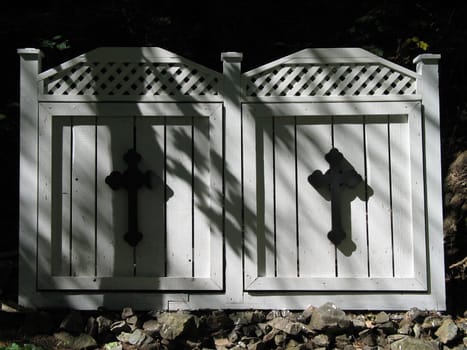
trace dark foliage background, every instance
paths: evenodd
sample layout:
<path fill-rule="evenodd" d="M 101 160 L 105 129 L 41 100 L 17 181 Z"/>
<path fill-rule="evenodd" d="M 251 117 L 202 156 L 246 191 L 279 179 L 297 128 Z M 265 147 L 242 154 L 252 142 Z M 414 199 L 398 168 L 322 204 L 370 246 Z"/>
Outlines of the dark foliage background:
<path fill-rule="evenodd" d="M 16 49 L 24 47 L 40 48 L 45 52 L 44 69 L 48 68 L 99 46 L 159 46 L 217 70 L 221 70 L 220 53 L 224 51 L 239 51 L 244 53 L 243 72 L 306 47 L 362 47 L 414 70 L 411 60 L 422 52 L 442 53 L 440 73 L 443 168 L 443 177 L 449 176 L 450 164 L 457 160 L 457 171 L 461 173 L 460 180 L 447 181 L 445 189 L 446 196 L 445 215 L 449 222 L 445 231 L 446 250 L 446 263 L 450 309 L 465 309 L 466 299 L 462 296 L 467 262 L 461 263 L 467 254 L 466 245 L 467 178 L 466 173 L 467 161 L 458 160 L 466 150 L 467 96 L 467 7 L 463 1 L 418 1 L 402 0 L 380 1 L 369 0 L 355 1 L 248 1 L 225 2 L 220 1 L 121 0 L 43 0 L 30 3 L 6 1 L 0 3 L 1 80 L 0 93 L 0 179 L 3 189 L 0 199 L 0 266 L 15 263 L 18 241 L 18 198 L 19 70 Z M 16 294 L 15 272 L 7 280 L 5 275 L 0 277 L 3 297 L 14 299 Z M 459 262 L 453 269 L 448 267 Z"/>

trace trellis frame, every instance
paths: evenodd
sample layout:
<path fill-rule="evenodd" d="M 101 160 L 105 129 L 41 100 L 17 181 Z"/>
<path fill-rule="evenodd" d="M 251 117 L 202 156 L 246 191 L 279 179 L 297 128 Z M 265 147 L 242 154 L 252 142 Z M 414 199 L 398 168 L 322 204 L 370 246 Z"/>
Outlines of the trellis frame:
<path fill-rule="evenodd" d="M 165 103 L 182 102 L 223 104 L 223 138 L 224 172 L 229 175 L 229 180 L 223 184 L 224 259 L 223 276 L 225 283 L 221 291 L 215 293 L 198 291 L 195 295 L 188 292 L 140 293 L 131 306 L 142 308 L 155 307 L 167 309 L 188 308 L 302 308 L 311 303 L 317 305 L 332 300 L 342 307 L 350 309 L 402 309 L 411 307 L 445 309 L 444 268 L 442 248 L 442 211 L 439 123 L 438 65 L 439 55 L 421 55 L 413 61 L 418 65 L 416 73 L 360 49 L 306 49 L 241 75 L 241 53 L 222 53 L 224 76 L 160 48 L 113 48 L 95 50 L 69 61 L 54 69 L 40 73 L 41 51 L 34 49 L 20 49 L 21 71 L 21 91 L 20 226 L 20 302 L 26 305 L 47 306 L 66 305 L 86 309 L 103 305 L 116 308 L 129 304 L 127 293 L 115 291 L 97 291 L 91 294 L 81 294 L 79 290 L 54 292 L 40 291 L 32 281 L 37 281 L 37 241 L 32 238 L 37 230 L 38 216 L 42 210 L 38 196 L 38 153 L 39 103 L 85 104 L 90 102 Z M 237 197 L 248 190 L 248 179 L 245 175 L 241 152 L 249 110 L 261 104 L 278 111 L 287 109 L 287 103 L 300 103 L 297 110 L 314 110 L 339 108 L 359 110 L 364 104 L 380 110 L 393 105 L 419 108 L 423 171 L 423 207 L 425 228 L 418 233 L 426 238 L 426 270 L 419 272 L 427 276 L 419 288 L 376 293 L 369 291 L 342 291 L 340 286 L 333 291 L 314 291 L 308 287 L 296 288 L 292 291 L 255 289 L 248 288 L 252 263 L 242 252 L 245 209 L 247 197 Z M 133 95 L 115 93 L 102 95 L 80 94 L 54 95 L 44 84 L 71 67 L 88 62 L 106 60 L 110 57 L 118 57 L 122 62 L 131 61 L 145 65 L 149 57 L 160 63 L 187 66 L 215 79 L 203 95 L 196 88 L 182 93 L 155 93 L 154 89 L 142 90 Z M 251 94 L 251 79 L 270 72 L 294 65 L 331 67 L 329 71 L 316 69 L 323 84 L 312 89 L 308 86 L 303 87 L 304 95 L 273 94 L 274 86 L 284 76 L 268 81 L 270 90 L 264 94 Z M 363 65 L 378 66 L 371 73 L 363 72 L 368 79 L 373 74 L 399 86 L 393 93 L 383 86 L 367 84 L 359 88 L 350 87 L 353 94 L 347 95 L 339 84 L 335 87 L 326 74 L 343 74 L 345 65 L 355 67 Z M 355 71 L 350 70 L 339 81 L 348 83 Z M 298 114 L 292 109 L 282 115 Z M 246 265 L 246 278 L 242 269 L 244 261 Z M 361 88 L 364 93 L 354 94 Z M 329 92 L 332 87 L 337 93 Z"/>

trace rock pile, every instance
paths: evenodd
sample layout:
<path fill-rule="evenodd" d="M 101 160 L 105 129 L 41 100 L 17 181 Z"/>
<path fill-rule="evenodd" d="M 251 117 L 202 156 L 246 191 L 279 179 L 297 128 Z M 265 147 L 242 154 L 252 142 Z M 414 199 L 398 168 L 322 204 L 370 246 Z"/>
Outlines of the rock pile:
<path fill-rule="evenodd" d="M 419 350 L 452 349 L 461 350 L 467 348 L 467 314 L 456 319 L 439 313 L 412 309 L 406 312 L 394 313 L 346 313 L 330 302 L 317 308 L 311 306 L 302 312 L 280 311 L 221 311 L 187 312 L 135 312 L 130 308 L 125 308 L 118 313 L 101 310 L 94 313 L 72 311 L 67 314 L 55 325 L 52 317 L 43 312 L 27 318 L 22 326 L 25 333 L 34 333 L 47 331 L 53 334 L 54 346 L 71 349 L 99 348 L 104 350 L 161 349 L 182 349 L 251 350 L 274 349 L 278 350 L 331 349 L 340 349 L 344 350 L 359 349 Z"/>

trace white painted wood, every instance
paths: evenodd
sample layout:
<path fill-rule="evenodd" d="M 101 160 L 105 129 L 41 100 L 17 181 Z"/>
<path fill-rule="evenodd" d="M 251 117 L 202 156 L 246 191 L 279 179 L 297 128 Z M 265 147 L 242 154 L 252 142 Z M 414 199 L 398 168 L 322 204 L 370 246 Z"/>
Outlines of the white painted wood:
<path fill-rule="evenodd" d="M 324 173 L 328 170 L 329 166 L 325 159 L 325 154 L 332 148 L 331 129 L 331 117 L 321 118 L 297 117 L 297 177 L 299 248 L 300 277 L 335 277 L 335 247 L 326 236 L 330 229 L 331 218 L 330 203 L 308 182 L 308 178 L 313 172 L 318 170 Z"/>
<path fill-rule="evenodd" d="M 275 67 L 289 63 L 312 63 L 316 64 L 355 63 L 377 63 L 386 66 L 403 74 L 414 78 L 418 77 L 417 73 L 377 56 L 365 50 L 358 48 L 332 48 L 318 49 L 305 49 L 279 59 L 244 73 L 245 76 L 252 76 L 271 69 Z"/>
<path fill-rule="evenodd" d="M 356 189 L 345 192 L 341 209 L 343 213 L 342 222 L 347 235 L 345 240 L 337 247 L 337 271 L 338 277 L 368 277 L 368 258 L 367 237 L 366 218 L 365 195 L 364 184 L 360 184 Z M 361 177 L 365 181 L 364 137 L 363 132 L 363 117 L 356 116 L 350 117 L 334 118 L 334 146 L 342 153 L 344 157 Z M 361 197 L 355 196 L 357 192 Z M 348 204 L 350 200 L 350 207 Z"/>
<path fill-rule="evenodd" d="M 385 116 L 377 117 L 365 116 L 366 156 L 367 180 L 369 188 L 367 205 L 368 233 L 369 275 L 372 277 L 393 277 L 393 250 L 392 241 L 391 200 L 389 146 L 388 134 L 389 130 L 389 117 Z"/>
<path fill-rule="evenodd" d="M 21 49 L 17 51 L 19 55 L 20 93 L 20 123 L 19 146 L 20 152 L 19 167 L 20 171 L 19 186 L 19 256 L 18 263 L 19 275 L 18 286 L 19 294 L 18 298 L 20 303 L 30 303 L 35 296 L 35 285 L 31 281 L 36 281 L 38 272 L 36 263 L 37 245 L 37 216 L 30 213 L 37 213 L 38 199 L 37 194 L 38 184 L 36 180 L 38 175 L 38 140 L 37 136 L 38 120 L 38 89 L 36 80 L 41 67 L 41 51 L 36 49 Z"/>
<path fill-rule="evenodd" d="M 390 277 L 386 278 L 348 277 L 341 277 L 337 278 L 333 277 L 328 278 L 324 277 L 310 278 L 278 277 L 265 277 L 256 279 L 249 287 L 249 291 L 275 291 L 281 290 L 300 291 L 332 291 L 352 291 L 352 293 L 356 291 L 399 291 L 402 289 L 408 291 L 425 291 L 425 285 L 415 278 L 403 278 L 399 279 L 397 284 L 394 283 L 394 279 Z"/>
<path fill-rule="evenodd" d="M 257 180 L 257 172 L 256 167 L 258 160 L 257 153 L 263 153 L 261 147 L 267 147 L 272 148 L 272 124 L 270 124 L 271 138 L 267 144 L 257 142 L 257 136 L 263 137 L 264 133 L 260 124 L 256 125 L 256 121 L 251 110 L 251 105 L 244 105 L 242 108 L 243 173 L 243 189 L 244 203 L 243 216 L 244 238 L 243 244 L 244 264 L 244 279 L 245 289 L 248 290 L 253 282 L 260 276 L 274 276 L 275 267 L 272 263 L 274 249 L 272 235 L 273 237 L 273 222 L 268 222 L 267 241 L 265 229 L 266 211 L 271 212 L 271 199 L 266 200 L 266 190 L 273 190 L 272 181 L 268 181 L 268 186 L 266 189 L 266 178 L 263 185 L 261 179 Z M 272 162 L 265 159 L 265 170 L 273 169 Z M 266 245 L 263 252 L 259 244 Z M 264 193 L 261 193 L 262 184 L 264 187 Z M 260 257 L 265 261 L 258 261 Z M 256 128 L 261 132 L 256 132 Z M 272 156 L 272 151 L 268 153 Z M 272 214 L 268 214 L 269 219 Z M 261 195 L 256 197 L 257 193 Z M 269 160 L 273 157 L 269 156 Z M 264 266 L 267 262 L 268 266 Z"/>
<path fill-rule="evenodd" d="M 96 233 L 96 194 L 95 190 L 96 182 L 96 122 L 95 118 L 79 118 L 72 118 L 73 128 L 72 162 L 71 185 L 72 196 L 71 209 L 71 237 L 72 241 L 71 266 L 73 276 L 91 276 L 95 275 Z"/>
<path fill-rule="evenodd" d="M 297 276 L 297 261 L 298 257 L 297 252 L 296 198 L 296 180 L 295 157 L 295 125 L 293 117 L 283 117 L 279 118 L 274 118 L 274 157 L 275 165 L 274 169 L 275 191 L 275 213 L 276 243 L 275 247 L 277 268 L 276 269 L 277 277 L 286 277 Z"/>
<path fill-rule="evenodd" d="M 133 146 L 133 117 L 101 117 L 97 116 L 96 137 L 96 198 L 97 203 L 96 208 L 96 260 L 97 276 L 105 277 L 116 276 L 133 276 L 133 250 L 123 239 L 128 227 L 127 193 L 125 189 L 113 190 L 105 183 L 105 179 L 113 171 L 124 172 L 127 167 L 126 163 L 123 159 L 124 154 Z"/>
<path fill-rule="evenodd" d="M 372 95 L 364 96 L 308 96 L 266 96 L 254 97 L 248 96 L 244 98 L 245 102 L 252 103 L 262 102 L 265 103 L 272 103 L 276 102 L 287 103 L 295 102 L 296 103 L 300 102 L 313 103 L 329 103 L 333 104 L 337 102 L 341 103 L 344 102 L 350 103 L 361 102 L 370 102 L 375 103 L 380 102 L 417 101 L 421 101 L 421 95 L 417 95 L 380 95 L 376 96 Z"/>
<path fill-rule="evenodd" d="M 253 209 L 243 206 L 242 194 L 242 157 L 240 152 L 242 148 L 242 115 L 240 99 L 241 64 L 242 54 L 234 52 L 226 52 L 221 54 L 221 59 L 223 63 L 223 77 L 222 94 L 224 98 L 225 123 L 224 128 L 225 132 L 224 155 L 224 178 L 225 184 L 223 202 L 224 206 L 225 264 L 225 297 L 228 303 L 234 305 L 243 301 L 243 266 L 242 247 L 243 243 L 242 236 L 242 212 L 246 217 L 248 211 Z"/>
<path fill-rule="evenodd" d="M 52 202 L 52 235 L 51 239 L 52 249 L 52 275 L 66 276 L 70 274 L 71 254 L 71 168 L 72 128 L 71 117 L 61 117 L 52 121 L 52 162 L 52 179 L 57 179 L 52 188 L 52 198 L 58 198 Z"/>
<path fill-rule="evenodd" d="M 50 77 L 62 71 L 67 70 L 72 67 L 81 62 L 113 62 L 117 63 L 138 62 L 145 63 L 149 62 L 172 63 L 180 63 L 185 64 L 206 73 L 220 76 L 219 73 L 180 56 L 176 54 L 158 47 L 101 47 L 103 48 L 98 48 L 67 61 L 55 68 L 50 69 L 39 74 L 39 81 Z"/>
<path fill-rule="evenodd" d="M 138 193 L 138 218 L 139 228 L 143 235 L 143 239 L 136 248 L 136 275 L 143 277 L 165 276 L 165 263 L 166 257 L 165 244 L 166 234 L 165 230 L 166 224 L 166 188 L 168 195 L 170 190 L 164 185 L 165 174 L 164 143 L 165 131 L 164 118 L 145 117 L 143 118 L 136 118 L 136 150 L 142 157 L 139 168 L 144 173 L 151 170 L 151 188 L 141 188 Z"/>
<path fill-rule="evenodd" d="M 390 133 L 391 171 L 392 193 L 392 217 L 394 248 L 394 275 L 397 277 L 405 277 L 413 275 L 414 270 L 413 251 L 414 242 L 412 220 L 411 183 L 407 170 L 411 168 L 410 159 L 410 154 L 406 151 L 410 148 L 409 139 L 409 128 L 407 116 L 396 116 L 391 118 L 389 133 Z M 412 176 L 411 170 L 409 175 Z"/>
<path fill-rule="evenodd" d="M 209 250 L 211 232 L 210 225 L 210 220 L 213 216 L 211 206 L 211 191 L 210 186 L 211 182 L 210 173 L 211 169 L 210 146 L 209 133 L 210 135 L 210 125 L 209 118 L 195 117 L 193 119 L 193 215 L 193 275 L 196 277 L 206 277 L 210 276 L 210 248 Z"/>
<path fill-rule="evenodd" d="M 81 309 L 100 305 L 127 306 L 129 297 L 137 290 L 164 291 L 198 291 L 194 294 L 138 293 L 137 305 L 144 308 L 303 308 L 311 303 L 318 305 L 331 300 L 343 308 L 364 309 L 444 308 L 442 253 L 442 219 L 429 213 L 441 208 L 440 177 L 423 168 L 433 160 L 433 173 L 439 172 L 439 150 L 432 150 L 429 138 L 439 139 L 439 116 L 436 56 L 420 57 L 418 74 L 358 49 L 327 49 L 305 50 L 249 72 L 240 78 L 241 53 L 223 53 L 224 75 L 220 75 L 164 50 L 155 48 L 113 48 L 95 50 L 40 75 L 36 86 L 37 70 L 28 81 L 32 87 L 26 98 L 22 93 L 22 128 L 30 120 L 29 141 L 42 137 L 35 145 L 25 143 L 22 149 L 29 150 L 39 172 L 32 176 L 39 183 L 30 187 L 40 202 L 28 195 L 29 213 L 38 213 L 29 224 L 22 215 L 22 228 L 38 226 L 38 239 L 29 239 L 19 250 L 30 259 L 22 263 L 24 273 L 22 302 L 39 305 L 78 305 Z M 115 247 L 114 255 L 98 254 L 102 241 L 109 253 L 114 243 L 104 233 L 110 227 L 89 219 L 96 208 L 95 218 L 111 213 L 99 201 L 108 189 L 99 185 L 99 180 L 116 168 L 102 170 L 98 165 L 114 163 L 108 154 L 115 146 L 110 128 L 132 118 L 137 120 L 136 147 L 145 151 L 141 165 L 143 171 L 158 166 L 146 164 L 146 159 L 158 163 L 166 159 L 178 183 L 174 194 L 185 193 L 184 207 L 190 213 L 178 216 L 177 228 L 191 227 L 190 234 L 177 229 L 180 258 L 168 258 L 167 271 L 181 265 L 184 272 L 168 278 L 162 268 L 166 256 L 156 240 L 136 248 L 136 267 L 129 263 L 131 274 L 110 269 L 123 248 Z M 331 116 L 335 121 L 334 142 L 360 174 L 368 177 L 368 184 L 374 192 L 367 202 L 354 199 L 351 204 L 352 238 L 356 227 L 362 227 L 361 205 L 365 206 L 364 217 L 365 230 L 358 229 L 357 251 L 348 257 L 338 249 L 338 275 L 336 279 L 334 251 L 318 247 L 334 248 L 326 236 L 330 228 L 317 227 L 331 222 L 326 202 L 307 182 L 307 176 L 316 168 L 324 172 L 329 168 L 323 157 L 329 149 Z M 88 192 L 71 177 L 72 187 L 89 204 L 79 226 L 87 231 L 97 230 L 97 234 L 75 243 L 74 220 L 83 209 L 71 201 L 72 250 L 78 244 L 97 245 L 96 255 L 91 248 L 79 257 L 88 255 L 89 265 L 71 260 L 81 276 L 68 276 L 58 255 L 65 250 L 67 232 L 58 240 L 66 216 L 52 214 L 67 200 L 54 200 L 68 175 L 58 159 L 67 157 L 80 175 L 87 176 L 93 190 Z M 118 77 L 129 76 L 128 86 L 93 87 L 90 81 L 89 61 L 96 63 L 96 69 L 108 68 L 109 56 L 115 62 L 130 62 Z M 71 115 L 76 122 L 71 138 L 85 144 L 96 118 L 95 155 L 82 148 L 68 157 L 63 150 L 49 151 L 66 141 L 67 127 L 59 124 Z M 157 206 L 165 208 L 165 203 L 150 198 L 152 190 L 141 189 L 139 198 L 150 212 Z M 85 94 L 134 94 L 127 96 L 74 96 L 75 88 L 62 80 L 69 73 Z M 154 214 L 140 217 L 143 235 L 154 230 Z M 210 157 L 209 167 L 200 167 L 196 149 L 204 149 Z M 171 137 L 163 131 L 178 129 L 193 133 L 187 139 Z M 295 238 L 280 234 L 270 242 L 274 229 L 287 232 L 296 222 Z M 243 97 L 242 89 L 251 77 L 258 80 L 247 90 L 261 96 Z M 94 170 L 84 160 L 76 167 L 76 152 L 80 152 L 97 165 Z M 36 108 L 38 90 L 42 101 L 61 101 L 57 103 L 43 103 L 39 120 Z M 388 203 L 392 210 L 392 233 L 387 231 Z M 155 78 L 164 72 L 178 77 L 173 81 Z M 188 145 L 193 156 L 183 158 L 178 152 Z M 100 73 L 107 78 L 118 72 L 113 68 Z M 181 81 L 178 73 L 184 77 L 180 92 L 170 95 Z M 22 174 L 22 187 L 35 171 L 33 164 L 27 178 Z M 223 101 L 225 105 L 192 103 L 202 101 Z M 37 274 L 27 267 L 29 261 L 37 262 Z M 38 68 L 37 63 L 24 61 L 22 67 Z M 48 293 L 43 290 L 61 288 L 67 293 Z M 20 54 L 35 58 L 37 52 L 24 50 Z M 166 242 L 169 252 L 175 252 L 175 242 Z M 197 69 L 206 80 L 199 81 L 192 69 Z M 140 121 L 146 128 L 139 144 Z M 72 291 L 88 290 L 85 296 L 73 295 Z M 394 277 L 389 261 L 394 250 Z M 67 96 L 43 95 L 47 93 L 67 93 Z M 150 71 L 143 70 L 144 62 L 150 62 Z M 200 189 L 208 187 L 207 200 Z M 182 172 L 172 170 L 177 161 Z M 191 256 L 191 266 L 182 262 Z M 215 84 L 223 84 L 221 95 Z M 422 116 L 420 100 L 427 112 Z M 390 119 L 389 127 L 379 120 Z M 204 132 L 209 122 L 209 139 Z M 120 145 L 127 136 L 117 137 Z M 321 210 L 320 221 L 313 218 Z M 163 152 L 152 152 L 158 146 Z M 35 291 L 34 278 L 40 291 Z M 163 89 L 164 80 L 170 90 Z"/>
<path fill-rule="evenodd" d="M 416 104 L 412 109 L 408 111 L 409 129 L 410 151 L 411 177 L 411 191 L 412 213 L 412 225 L 414 244 L 414 276 L 427 286 L 427 269 L 426 260 L 427 256 L 426 243 L 425 207 L 424 194 L 424 181 L 423 166 L 424 162 L 423 155 L 422 130 L 422 121 L 421 104 Z"/>
<path fill-rule="evenodd" d="M 256 198 L 256 203 L 257 209 L 256 216 L 258 247 L 257 251 L 258 257 L 258 274 L 261 276 L 267 276 L 272 277 L 276 275 L 276 258 L 275 254 L 276 250 L 275 231 L 275 211 L 274 200 L 275 196 L 274 177 L 273 128 L 273 119 L 270 117 L 264 117 L 254 119 L 255 135 L 253 141 L 256 140 L 257 148 L 252 160 L 248 165 L 256 164 L 252 171 L 256 172 L 257 183 Z M 248 153 L 252 151 L 249 147 L 246 147 Z"/>
<path fill-rule="evenodd" d="M 424 143 L 426 171 L 426 182 L 425 186 L 426 190 L 427 212 L 424 214 L 428 216 L 427 227 L 429 238 L 429 246 L 431 293 L 443 303 L 441 308 L 445 308 L 444 267 L 443 249 L 441 249 L 443 240 L 443 223 L 442 210 L 443 206 L 442 197 L 441 154 L 440 126 L 439 88 L 438 67 L 438 63 L 442 55 L 425 54 L 417 57 L 414 61 L 417 65 L 417 72 L 423 77 L 417 81 L 417 88 L 421 90 L 423 94 L 423 117 L 425 121 L 423 131 L 425 136 Z"/>
<path fill-rule="evenodd" d="M 217 105 L 210 113 L 209 118 L 210 156 L 210 192 L 209 197 L 211 213 L 210 222 L 210 258 L 209 262 L 210 268 L 210 278 L 215 285 L 213 290 L 224 290 L 224 232 L 223 219 L 224 219 L 222 202 L 224 185 L 224 169 L 223 144 L 224 140 L 223 133 L 223 109 L 221 105 Z"/>
<path fill-rule="evenodd" d="M 85 276 L 79 277 L 58 276 L 51 279 L 45 279 L 41 288 L 48 289 L 58 289 L 64 291 L 72 291 L 77 290 L 88 291 L 111 290 L 116 292 L 135 291 L 151 291 L 155 292 L 160 291 L 186 291 L 186 286 L 189 286 L 189 291 L 207 291 L 216 290 L 220 287 L 210 278 L 173 277 L 135 277 L 131 276 L 115 277 L 87 277 Z"/>
<path fill-rule="evenodd" d="M 193 246 L 192 203 L 192 117 L 172 119 L 168 117 L 166 120 L 166 146 L 165 150 L 166 164 L 165 174 L 167 186 L 173 191 L 173 196 L 167 201 L 166 208 L 166 249 L 167 253 L 166 258 L 166 266 L 167 276 L 172 277 L 185 277 L 192 276 L 193 257 L 192 244 Z"/>
<path fill-rule="evenodd" d="M 51 239 L 52 217 L 52 201 L 51 192 L 52 184 L 51 179 L 52 167 L 52 163 L 50 155 L 50 151 L 52 144 L 51 136 L 52 130 L 52 118 L 49 112 L 41 110 L 38 117 L 39 120 L 37 132 L 38 152 L 38 181 L 37 204 L 39 209 L 37 213 L 37 255 L 36 259 L 37 267 L 37 274 L 38 284 L 41 285 L 43 279 L 52 274 L 52 263 L 53 263 Z"/>

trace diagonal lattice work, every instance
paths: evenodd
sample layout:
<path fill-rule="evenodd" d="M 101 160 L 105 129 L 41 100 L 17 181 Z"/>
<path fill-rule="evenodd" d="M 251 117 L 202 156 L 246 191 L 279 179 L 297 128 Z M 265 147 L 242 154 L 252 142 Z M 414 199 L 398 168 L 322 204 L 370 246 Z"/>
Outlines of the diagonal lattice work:
<path fill-rule="evenodd" d="M 68 69 L 60 72 L 45 80 L 44 93 L 49 95 L 116 96 L 219 96 L 220 82 L 218 76 L 212 75 L 182 63 L 149 63 L 145 62 L 135 63 L 88 62 L 81 62 Z"/>
<path fill-rule="evenodd" d="M 325 96 L 374 96 L 397 95 L 416 95 L 416 79 L 412 77 L 379 64 L 359 64 L 283 64 L 262 72 L 250 76 L 244 75 L 244 89 L 246 97 L 258 97 L 269 96 L 273 97 L 284 96 L 288 97 Z"/>

